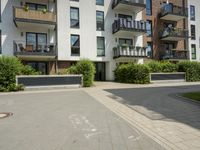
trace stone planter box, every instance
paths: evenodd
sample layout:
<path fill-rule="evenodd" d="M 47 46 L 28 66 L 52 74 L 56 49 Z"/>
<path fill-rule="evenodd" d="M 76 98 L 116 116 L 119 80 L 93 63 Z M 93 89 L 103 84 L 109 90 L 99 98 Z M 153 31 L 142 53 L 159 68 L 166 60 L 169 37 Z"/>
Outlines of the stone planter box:
<path fill-rule="evenodd" d="M 177 72 L 173 73 L 151 73 L 150 76 L 150 81 L 153 82 L 165 82 L 174 81 L 178 81 L 182 82 L 186 81 L 186 74 L 183 72 Z"/>

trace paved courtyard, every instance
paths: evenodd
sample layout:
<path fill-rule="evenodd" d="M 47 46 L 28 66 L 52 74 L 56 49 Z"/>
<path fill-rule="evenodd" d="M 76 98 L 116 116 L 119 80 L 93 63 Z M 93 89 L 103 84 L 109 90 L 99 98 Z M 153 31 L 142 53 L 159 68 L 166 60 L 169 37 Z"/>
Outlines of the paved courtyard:
<path fill-rule="evenodd" d="M 121 118 L 90 96 L 83 90 L 76 90 L 44 91 L 39 93 L 37 92 L 30 92 L 11 94 L 6 94 L 0 95 L 0 112 L 12 112 L 14 115 L 7 118 L 0 119 L 0 150 L 148 150 L 161 150 L 166 149 L 139 130 Z"/>

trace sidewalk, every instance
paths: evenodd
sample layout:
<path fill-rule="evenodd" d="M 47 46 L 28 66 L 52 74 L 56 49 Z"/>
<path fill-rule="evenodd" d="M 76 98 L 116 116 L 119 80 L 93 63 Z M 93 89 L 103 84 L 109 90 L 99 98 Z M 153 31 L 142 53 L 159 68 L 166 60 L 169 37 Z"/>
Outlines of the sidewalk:
<path fill-rule="evenodd" d="M 166 84 L 168 83 L 145 85 L 139 85 L 123 84 L 108 82 L 102 82 L 104 83 L 97 82 L 95 88 L 92 88 L 84 89 L 88 94 L 104 105 L 119 116 L 144 133 L 167 149 L 172 149 L 177 150 L 175 149 L 188 150 L 199 150 L 200 148 L 200 130 L 197 129 L 182 123 L 171 120 L 159 121 L 161 120 L 152 120 L 139 113 L 132 109 L 122 104 L 115 100 L 117 99 L 120 101 L 121 98 L 113 95 L 103 90 L 104 89 L 114 89 L 133 88 L 150 87 L 175 86 L 198 85 L 200 85 L 200 83 L 176 83 Z"/>

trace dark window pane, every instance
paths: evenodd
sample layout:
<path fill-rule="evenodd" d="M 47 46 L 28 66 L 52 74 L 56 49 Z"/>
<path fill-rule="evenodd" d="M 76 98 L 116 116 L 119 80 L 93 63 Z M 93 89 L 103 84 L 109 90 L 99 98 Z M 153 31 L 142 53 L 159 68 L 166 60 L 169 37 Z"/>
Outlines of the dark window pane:
<path fill-rule="evenodd" d="M 152 58 L 153 57 L 153 53 L 152 44 L 153 43 L 149 42 L 147 44 L 147 57 Z"/>
<path fill-rule="evenodd" d="M 71 55 L 80 55 L 80 39 L 79 35 L 71 35 Z"/>
<path fill-rule="evenodd" d="M 195 25 L 191 25 L 191 39 L 194 40 L 196 39 L 196 34 Z"/>
<path fill-rule="evenodd" d="M 148 20 L 147 21 L 146 26 L 147 32 L 147 36 L 152 36 L 152 21 Z"/>
<path fill-rule="evenodd" d="M 146 0 L 146 15 L 152 15 L 152 1 L 150 0 Z"/>
<path fill-rule="evenodd" d="M 104 5 L 104 0 L 96 0 L 96 5 Z"/>
<path fill-rule="evenodd" d="M 191 46 L 191 51 L 192 59 L 196 59 L 196 46 L 197 45 L 193 44 Z"/>
<path fill-rule="evenodd" d="M 191 20 L 195 20 L 195 6 L 192 6 L 191 4 L 190 9 L 190 18 Z"/>
<path fill-rule="evenodd" d="M 98 11 L 96 13 L 96 20 L 97 26 L 97 30 L 102 31 L 104 30 L 104 12 Z"/>
<path fill-rule="evenodd" d="M 70 8 L 70 26 L 73 28 L 79 28 L 79 9 L 77 8 Z"/>
<path fill-rule="evenodd" d="M 97 37 L 97 56 L 105 56 L 105 38 L 103 37 Z"/>

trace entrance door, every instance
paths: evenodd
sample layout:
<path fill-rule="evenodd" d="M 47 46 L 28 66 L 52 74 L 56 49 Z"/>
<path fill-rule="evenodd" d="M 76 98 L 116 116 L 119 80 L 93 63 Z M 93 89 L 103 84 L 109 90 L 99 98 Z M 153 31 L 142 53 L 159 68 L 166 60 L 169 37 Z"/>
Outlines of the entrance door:
<path fill-rule="evenodd" d="M 95 80 L 98 81 L 105 81 L 106 79 L 105 75 L 105 71 L 106 67 L 105 69 L 105 63 L 100 62 L 96 62 L 98 63 L 95 63 L 96 69 Z"/>

